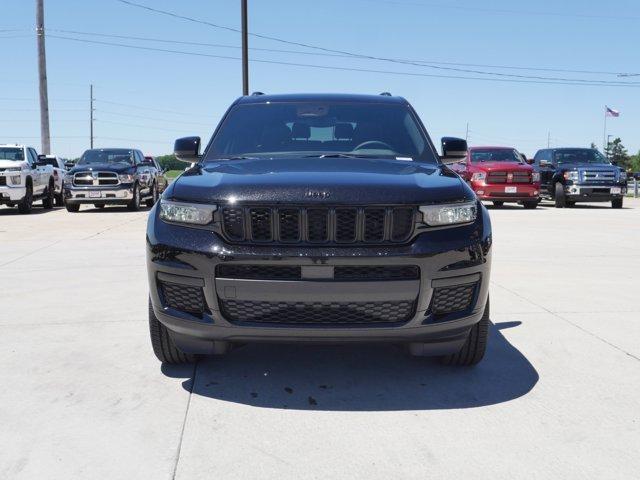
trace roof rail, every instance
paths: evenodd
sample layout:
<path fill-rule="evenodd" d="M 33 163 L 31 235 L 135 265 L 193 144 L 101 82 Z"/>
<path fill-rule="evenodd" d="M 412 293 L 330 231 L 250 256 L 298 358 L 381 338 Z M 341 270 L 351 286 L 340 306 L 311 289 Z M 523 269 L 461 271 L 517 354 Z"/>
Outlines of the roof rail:
<path fill-rule="evenodd" d="M 264 93 L 259 91 L 256 91 L 251 94 L 253 96 L 258 96 L 265 95 Z"/>
<path fill-rule="evenodd" d="M 385 96 L 392 96 L 390 92 L 383 92 L 378 95 Z"/>

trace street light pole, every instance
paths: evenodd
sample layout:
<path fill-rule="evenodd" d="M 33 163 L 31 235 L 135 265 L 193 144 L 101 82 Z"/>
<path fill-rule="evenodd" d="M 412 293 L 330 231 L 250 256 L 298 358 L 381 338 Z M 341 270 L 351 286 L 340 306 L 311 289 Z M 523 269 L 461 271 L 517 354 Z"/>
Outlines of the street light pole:
<path fill-rule="evenodd" d="M 41 128 L 41 152 L 46 155 L 51 154 L 50 141 L 50 134 L 47 81 L 45 43 L 44 16 L 44 11 L 43 0 L 36 0 L 36 26 L 38 59 L 39 85 L 40 120 Z"/>
<path fill-rule="evenodd" d="M 248 30 L 247 7 L 247 0 L 241 0 L 241 12 L 242 20 L 241 18 L 242 30 L 242 73 L 243 95 L 247 95 L 249 94 L 248 49 Z"/>
<path fill-rule="evenodd" d="M 94 107 L 93 84 L 91 84 L 90 87 L 90 148 L 93 149 L 94 145 Z"/>

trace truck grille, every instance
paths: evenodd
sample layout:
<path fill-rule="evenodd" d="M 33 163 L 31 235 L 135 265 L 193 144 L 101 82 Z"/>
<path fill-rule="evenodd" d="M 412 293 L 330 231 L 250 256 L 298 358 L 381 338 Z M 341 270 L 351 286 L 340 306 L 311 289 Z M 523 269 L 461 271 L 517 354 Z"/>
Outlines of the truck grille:
<path fill-rule="evenodd" d="M 222 212 L 222 222 L 224 235 L 231 242 L 280 243 L 343 244 L 360 243 L 365 244 L 404 243 L 410 238 L 414 228 L 415 207 L 398 206 L 394 207 L 289 207 L 277 208 L 257 207 L 223 207 Z"/>
<path fill-rule="evenodd" d="M 6 186 L 7 183 L 6 178 L 5 176 L 0 176 L 0 186 Z"/>
<path fill-rule="evenodd" d="M 527 184 L 531 183 L 531 174 L 526 171 L 493 171 L 488 174 L 487 179 L 487 183 L 492 184 Z"/>
<path fill-rule="evenodd" d="M 335 266 L 333 272 L 333 280 L 340 281 L 373 281 L 396 280 L 415 280 L 420 278 L 420 271 L 418 266 Z M 216 277 L 221 278 L 263 280 L 303 280 L 301 266 L 221 264 L 216 267 Z"/>
<path fill-rule="evenodd" d="M 473 283 L 435 288 L 432 301 L 431 312 L 436 315 L 441 315 L 458 312 L 468 309 L 471 303 L 477 286 L 477 282 Z"/>
<path fill-rule="evenodd" d="M 611 171 L 599 171 L 583 170 L 582 175 L 583 181 L 588 182 L 616 182 L 616 176 L 615 172 Z"/>
<path fill-rule="evenodd" d="M 73 185 L 78 186 L 111 186 L 118 185 L 119 183 L 118 175 L 113 172 L 97 172 L 88 171 L 84 172 L 78 172 L 74 174 Z"/>
<path fill-rule="evenodd" d="M 319 325 L 345 326 L 375 324 L 395 324 L 409 321 L 415 313 L 415 301 L 367 302 L 277 302 L 255 301 L 221 300 L 221 308 L 223 316 L 232 323 L 242 323 L 289 324 L 314 326 Z"/>

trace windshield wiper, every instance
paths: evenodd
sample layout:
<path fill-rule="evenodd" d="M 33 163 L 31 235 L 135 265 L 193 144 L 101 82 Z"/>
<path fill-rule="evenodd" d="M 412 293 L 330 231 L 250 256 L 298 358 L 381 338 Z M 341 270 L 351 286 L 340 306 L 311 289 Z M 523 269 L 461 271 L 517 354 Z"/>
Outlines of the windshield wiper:
<path fill-rule="evenodd" d="M 357 154 L 353 153 L 341 152 L 337 152 L 335 153 L 319 154 L 309 155 L 305 155 L 305 158 L 386 158 L 386 157 L 375 155 Z"/>

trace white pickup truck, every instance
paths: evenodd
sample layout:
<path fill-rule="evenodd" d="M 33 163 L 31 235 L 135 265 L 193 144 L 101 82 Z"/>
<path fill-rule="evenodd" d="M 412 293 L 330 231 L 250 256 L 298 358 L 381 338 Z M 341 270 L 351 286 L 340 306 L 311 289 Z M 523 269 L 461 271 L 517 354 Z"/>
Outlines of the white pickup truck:
<path fill-rule="evenodd" d="M 31 212 L 34 201 L 41 200 L 44 208 L 49 209 L 53 208 L 54 204 L 55 187 L 53 167 L 49 165 L 43 160 L 38 159 L 38 154 L 34 148 L 16 144 L 0 144 L 0 205 L 6 205 L 10 207 L 17 206 L 20 213 L 26 214 Z"/>

